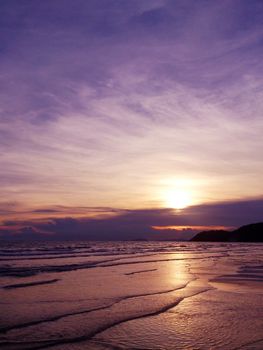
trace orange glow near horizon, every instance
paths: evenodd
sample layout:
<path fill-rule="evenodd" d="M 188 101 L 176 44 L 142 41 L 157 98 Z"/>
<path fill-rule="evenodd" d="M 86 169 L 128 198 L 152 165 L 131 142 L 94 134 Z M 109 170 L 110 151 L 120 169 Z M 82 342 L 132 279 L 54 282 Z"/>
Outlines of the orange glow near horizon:
<path fill-rule="evenodd" d="M 236 228 L 237 227 L 229 226 L 196 226 L 191 225 L 187 226 L 152 226 L 153 229 L 158 230 L 175 230 L 179 231 L 188 230 L 202 231 L 213 230 L 232 230 Z"/>

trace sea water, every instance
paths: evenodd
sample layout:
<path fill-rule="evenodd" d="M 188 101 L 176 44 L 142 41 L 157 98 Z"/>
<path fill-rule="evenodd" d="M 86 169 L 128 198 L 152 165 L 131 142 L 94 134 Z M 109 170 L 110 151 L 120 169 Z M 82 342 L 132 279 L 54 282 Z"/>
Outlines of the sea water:
<path fill-rule="evenodd" d="M 0 346 L 4 349 L 95 349 L 220 349 L 224 350 L 239 349 L 263 349 L 263 244 L 179 242 L 68 242 L 2 243 L 0 249 Z"/>

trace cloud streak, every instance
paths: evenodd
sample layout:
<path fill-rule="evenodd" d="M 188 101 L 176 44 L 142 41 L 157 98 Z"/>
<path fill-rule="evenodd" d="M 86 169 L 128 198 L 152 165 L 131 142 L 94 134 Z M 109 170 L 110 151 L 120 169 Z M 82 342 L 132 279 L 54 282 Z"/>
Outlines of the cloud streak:
<path fill-rule="evenodd" d="M 251 222 L 257 222 L 262 220 L 263 200 L 218 203 L 216 204 L 194 206 L 183 210 L 163 209 L 147 209 L 127 210 L 112 208 L 81 208 L 69 217 L 65 217 L 69 212 L 71 208 L 44 209 L 35 210 L 30 214 L 33 214 L 33 219 L 29 219 L 25 221 L 19 220 L 5 220 L 0 227 L 0 238 L 11 240 L 39 239 L 44 240 L 131 240 L 139 239 L 158 240 L 186 240 L 206 227 L 212 229 L 222 228 L 229 229 L 238 227 Z M 47 216 L 41 217 L 42 212 Z M 60 211 L 64 216 L 59 216 Z M 37 211 L 38 217 L 34 217 Z M 206 223 L 205 227 L 202 223 Z M 84 216 L 84 209 L 86 213 Z"/>
<path fill-rule="evenodd" d="M 263 106 L 262 86 L 262 27 L 263 9 L 261 1 L 230 0 L 216 1 L 117 1 L 53 1 L 2 1 L 1 61 L 1 87 L 0 133 L 1 161 L 0 181 L 4 202 L 21 202 L 23 207 L 47 207 L 60 205 L 78 208 L 82 206 L 111 207 L 138 209 L 164 207 L 163 193 L 171 189 L 184 179 L 192 189 L 194 205 L 232 199 L 249 199 L 263 195 L 261 175 L 263 170 L 262 155 Z"/>

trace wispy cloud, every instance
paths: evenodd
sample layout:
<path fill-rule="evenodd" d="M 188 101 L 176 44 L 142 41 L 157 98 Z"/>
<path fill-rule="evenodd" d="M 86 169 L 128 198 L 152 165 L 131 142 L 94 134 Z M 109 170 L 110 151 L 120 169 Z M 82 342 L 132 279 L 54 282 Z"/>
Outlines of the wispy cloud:
<path fill-rule="evenodd" d="M 195 204 L 214 201 L 257 197 L 263 193 L 262 175 L 263 122 L 262 73 L 262 2 L 254 0 L 249 2 L 244 0 L 212 2 L 202 1 L 135 1 L 129 2 L 66 0 L 62 5 L 59 1 L 30 2 L 10 1 L 2 5 L 3 30 L 1 36 L 2 95 L 0 124 L 1 168 L 0 172 L 1 194 L 5 201 L 22 202 L 24 207 L 77 206 L 99 206 L 127 208 L 164 207 L 162 193 L 184 178 L 191 185 Z"/>

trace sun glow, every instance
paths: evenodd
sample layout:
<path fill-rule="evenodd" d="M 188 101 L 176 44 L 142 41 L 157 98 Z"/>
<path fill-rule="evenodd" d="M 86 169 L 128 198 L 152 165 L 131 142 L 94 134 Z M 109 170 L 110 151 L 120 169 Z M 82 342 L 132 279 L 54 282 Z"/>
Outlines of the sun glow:
<path fill-rule="evenodd" d="M 205 187 L 206 183 L 202 179 L 196 178 L 164 178 L 160 180 L 157 195 L 158 200 L 162 207 L 167 208 L 179 210 L 183 209 L 189 206 L 197 205 L 203 202 L 206 197 L 206 192 Z"/>
<path fill-rule="evenodd" d="M 175 189 L 177 190 L 172 190 L 166 193 L 165 196 L 165 203 L 167 207 L 177 209 L 181 209 L 185 208 L 190 205 L 191 205 L 192 201 L 192 198 L 191 193 L 185 190 Z"/>

